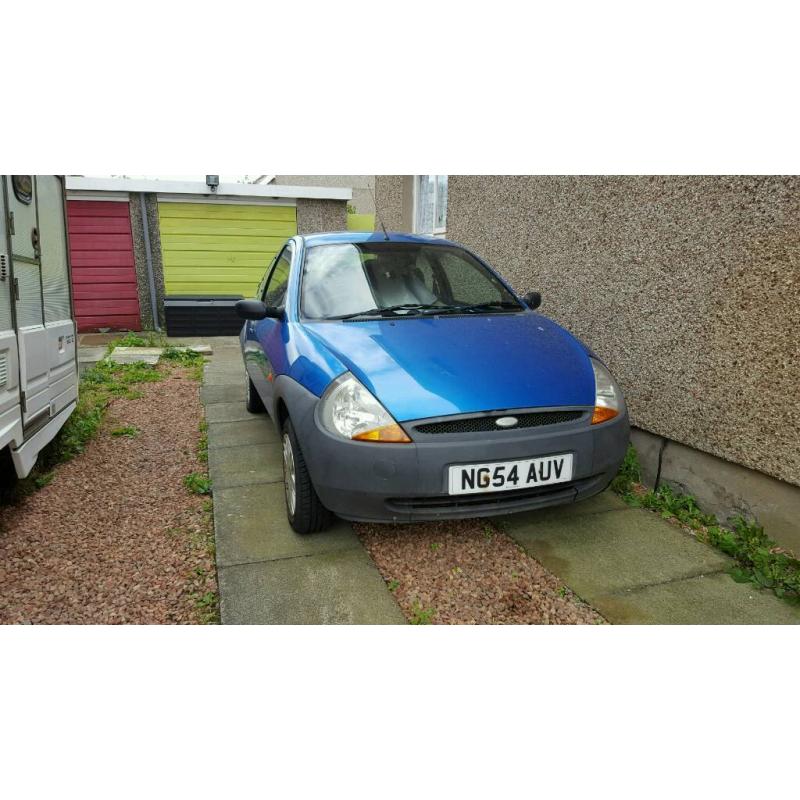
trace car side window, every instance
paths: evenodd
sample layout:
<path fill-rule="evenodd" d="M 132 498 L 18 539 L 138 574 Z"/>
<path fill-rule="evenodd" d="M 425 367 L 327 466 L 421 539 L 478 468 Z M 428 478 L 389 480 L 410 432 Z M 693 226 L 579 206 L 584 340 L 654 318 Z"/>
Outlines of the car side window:
<path fill-rule="evenodd" d="M 292 248 L 288 244 L 283 250 L 276 261 L 271 273 L 266 283 L 262 300 L 266 305 L 280 308 L 284 306 L 288 285 L 292 254 Z"/>

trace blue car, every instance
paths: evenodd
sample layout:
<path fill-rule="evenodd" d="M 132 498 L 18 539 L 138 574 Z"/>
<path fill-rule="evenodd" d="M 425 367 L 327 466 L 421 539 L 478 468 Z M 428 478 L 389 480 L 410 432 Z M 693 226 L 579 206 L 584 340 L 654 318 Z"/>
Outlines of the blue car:
<path fill-rule="evenodd" d="M 455 243 L 427 236 L 356 232 L 295 236 L 287 242 L 268 269 L 256 299 L 239 300 L 236 310 L 246 321 L 241 334 L 249 412 L 268 412 L 282 439 L 287 517 L 297 533 L 323 530 L 334 514 L 349 520 L 392 523 L 495 515 L 578 501 L 605 490 L 622 463 L 629 436 L 628 416 L 620 389 L 603 363 L 570 333 L 535 311 L 542 299 L 535 291 L 521 297 L 479 257 Z"/>

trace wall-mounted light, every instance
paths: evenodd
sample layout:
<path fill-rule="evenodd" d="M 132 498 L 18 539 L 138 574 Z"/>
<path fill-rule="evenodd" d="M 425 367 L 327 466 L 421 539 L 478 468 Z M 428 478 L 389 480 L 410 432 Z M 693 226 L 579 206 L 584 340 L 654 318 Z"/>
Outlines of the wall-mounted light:
<path fill-rule="evenodd" d="M 206 183 L 212 193 L 216 192 L 219 185 L 219 175 L 206 175 Z"/>

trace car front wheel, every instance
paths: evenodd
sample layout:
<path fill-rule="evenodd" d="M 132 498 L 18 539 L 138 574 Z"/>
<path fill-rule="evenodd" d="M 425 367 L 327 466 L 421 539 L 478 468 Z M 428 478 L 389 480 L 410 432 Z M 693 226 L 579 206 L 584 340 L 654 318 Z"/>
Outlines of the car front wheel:
<path fill-rule="evenodd" d="M 313 486 L 291 422 L 288 418 L 284 423 L 282 435 L 283 467 L 287 516 L 291 526 L 296 533 L 307 534 L 323 530 L 330 525 L 332 514 L 321 502 Z"/>
<path fill-rule="evenodd" d="M 259 396 L 251 378 L 246 373 L 245 377 L 246 383 L 246 407 L 248 412 L 253 413 L 264 413 L 266 409 L 260 396 Z"/>

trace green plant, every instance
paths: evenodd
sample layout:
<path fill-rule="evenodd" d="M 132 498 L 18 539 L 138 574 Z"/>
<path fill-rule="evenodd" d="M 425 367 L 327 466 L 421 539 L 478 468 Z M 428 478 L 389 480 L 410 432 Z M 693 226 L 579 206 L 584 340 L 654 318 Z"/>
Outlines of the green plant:
<path fill-rule="evenodd" d="M 210 590 L 202 593 L 198 592 L 192 592 L 191 597 L 195 604 L 197 611 L 200 624 L 218 624 L 220 620 L 219 615 L 219 597 L 216 591 Z M 197 579 L 203 581 L 206 575 L 205 570 L 200 569 L 196 571 Z"/>
<path fill-rule="evenodd" d="M 197 447 L 197 452 L 198 458 L 201 462 L 206 463 L 208 462 L 208 425 L 205 418 L 202 418 L 199 425 L 200 435 Z"/>
<path fill-rule="evenodd" d="M 202 354 L 187 348 L 181 348 L 173 346 L 168 346 L 164 348 L 161 356 L 162 360 L 177 364 L 188 368 L 191 377 L 196 380 L 202 380 L 205 360 Z"/>
<path fill-rule="evenodd" d="M 654 491 L 649 491 L 641 495 L 638 499 L 638 504 L 661 514 L 666 519 L 674 518 L 683 524 L 697 530 L 706 526 L 718 524 L 716 518 L 712 515 L 705 514 L 700 510 L 696 500 L 693 496 L 677 492 L 671 487 L 665 484 Z"/>
<path fill-rule="evenodd" d="M 55 476 L 55 471 L 50 471 L 50 472 L 40 475 L 34 478 L 34 483 L 37 489 L 40 489 L 50 484 Z"/>
<path fill-rule="evenodd" d="M 431 551 L 434 552 L 438 551 L 442 546 L 442 544 L 438 542 L 431 542 L 429 546 Z"/>
<path fill-rule="evenodd" d="M 629 445 L 624 459 L 619 471 L 610 486 L 613 490 L 621 495 L 625 496 L 630 494 L 634 484 L 640 482 L 640 468 L 637 454 L 633 446 Z"/>
<path fill-rule="evenodd" d="M 121 337 L 113 339 L 108 345 L 107 353 L 111 353 L 115 347 L 160 347 L 164 345 L 165 341 L 165 335 L 152 331 L 144 331 L 146 332 L 136 333 L 130 332 Z"/>
<path fill-rule="evenodd" d="M 390 592 L 395 592 L 400 585 L 400 581 L 392 579 L 387 582 L 387 587 Z"/>
<path fill-rule="evenodd" d="M 435 610 L 430 608 L 426 609 L 415 599 L 412 604 L 411 613 L 409 620 L 410 624 L 419 625 L 426 625 L 431 623 L 432 619 L 435 614 Z"/>
<path fill-rule="evenodd" d="M 491 542 L 494 534 L 494 530 L 490 524 L 484 524 L 483 529 L 483 536 L 487 541 Z"/>
<path fill-rule="evenodd" d="M 204 364 L 204 360 L 203 355 L 189 348 L 179 347 L 168 345 L 163 350 L 161 357 L 162 359 L 184 365 Z"/>
<path fill-rule="evenodd" d="M 619 473 L 612 483 L 612 487 L 631 505 L 648 509 L 693 531 L 697 537 L 735 559 L 736 564 L 730 571 L 731 577 L 738 582 L 748 582 L 772 591 L 779 597 L 800 603 L 800 560 L 781 548 L 765 534 L 764 529 L 755 522 L 737 516 L 729 527 L 721 524 L 714 515 L 703 512 L 693 496 L 680 492 L 665 484 L 651 492 L 639 486 L 640 491 L 633 491 L 639 480 L 639 466 L 635 451 L 630 447 Z"/>
<path fill-rule="evenodd" d="M 193 493 L 203 495 L 211 493 L 211 480 L 205 475 L 197 472 L 193 472 L 184 477 L 183 482 L 187 489 Z"/>
<path fill-rule="evenodd" d="M 734 558 L 738 564 L 730 572 L 731 576 L 739 582 L 750 582 L 761 588 L 772 590 L 777 596 L 796 602 L 800 602 L 800 560 L 781 548 L 765 534 L 763 527 L 740 516 L 733 520 L 731 529 L 717 525 L 709 526 L 704 535 L 706 541 Z"/>
<path fill-rule="evenodd" d="M 118 427 L 111 430 L 110 433 L 112 437 L 123 437 L 134 438 L 140 433 L 139 429 L 132 425 L 128 425 L 126 426 Z"/>

